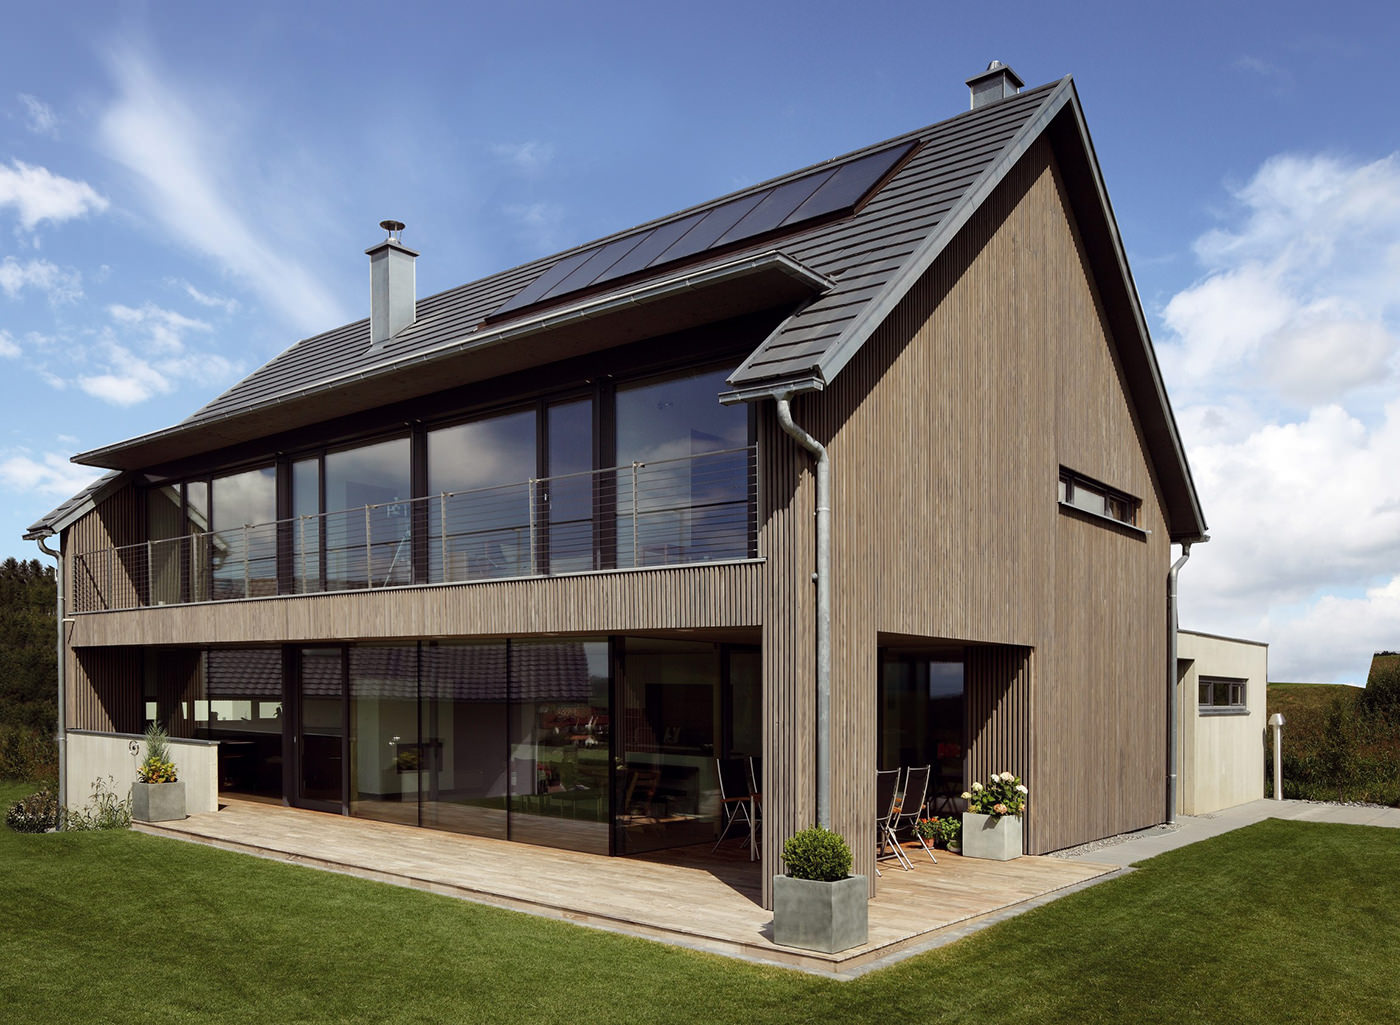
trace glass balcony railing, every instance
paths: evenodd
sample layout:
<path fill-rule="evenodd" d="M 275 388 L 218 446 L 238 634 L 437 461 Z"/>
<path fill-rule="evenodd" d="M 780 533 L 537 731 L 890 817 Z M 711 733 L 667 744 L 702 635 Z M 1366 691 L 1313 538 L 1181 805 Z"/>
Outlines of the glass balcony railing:
<path fill-rule="evenodd" d="M 757 557 L 757 454 L 753 446 L 387 503 L 81 553 L 73 560 L 73 609 L 78 613 L 199 602 L 667 566 Z"/>

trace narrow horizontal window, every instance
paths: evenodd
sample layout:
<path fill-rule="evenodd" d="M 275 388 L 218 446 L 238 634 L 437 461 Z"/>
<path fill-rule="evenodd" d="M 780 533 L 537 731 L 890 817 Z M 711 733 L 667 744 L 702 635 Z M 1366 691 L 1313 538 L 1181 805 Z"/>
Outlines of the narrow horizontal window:
<path fill-rule="evenodd" d="M 1198 685 L 1198 708 L 1202 714 L 1216 714 L 1247 711 L 1247 681 L 1240 679 L 1202 677 Z"/>
<path fill-rule="evenodd" d="M 1095 516 L 1107 518 L 1139 528 L 1141 502 L 1137 498 L 1061 467 L 1058 485 L 1058 499 L 1060 503 Z"/>

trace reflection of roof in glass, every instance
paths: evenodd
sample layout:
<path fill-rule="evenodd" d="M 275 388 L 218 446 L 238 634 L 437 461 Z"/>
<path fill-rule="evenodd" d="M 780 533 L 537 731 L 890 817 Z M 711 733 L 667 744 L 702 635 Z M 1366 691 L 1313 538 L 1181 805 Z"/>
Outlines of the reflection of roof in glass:
<path fill-rule="evenodd" d="M 420 679 L 423 697 L 458 702 L 504 702 L 507 698 L 507 644 L 503 643 L 424 645 Z M 593 691 L 584 641 L 520 642 L 509 647 L 509 699 L 519 702 L 591 702 Z M 280 652 L 270 649 L 214 649 L 208 655 L 208 694 L 211 699 L 280 701 L 282 697 L 282 668 Z M 414 646 L 357 646 L 350 648 L 350 677 L 352 698 L 417 700 L 419 691 L 418 649 Z M 314 656 L 302 659 L 302 694 L 314 697 L 338 697 L 341 693 L 340 663 L 330 648 L 327 656 Z"/>

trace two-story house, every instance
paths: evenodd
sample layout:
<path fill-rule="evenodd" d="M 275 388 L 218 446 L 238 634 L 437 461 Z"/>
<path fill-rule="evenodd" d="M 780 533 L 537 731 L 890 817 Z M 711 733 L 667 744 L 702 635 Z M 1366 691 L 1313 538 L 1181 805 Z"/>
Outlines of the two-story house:
<path fill-rule="evenodd" d="M 1172 544 L 1199 541 L 1206 529 L 1073 82 L 1068 78 L 1029 90 L 997 63 L 971 80 L 972 108 L 947 120 L 544 259 L 419 300 L 400 224 L 370 250 L 370 317 L 301 341 L 178 425 L 75 457 L 113 472 L 33 526 L 27 537 L 60 539 L 65 608 L 64 732 L 71 746 L 158 720 L 177 736 L 218 741 L 218 786 L 296 806 L 615 855 L 714 840 L 720 826 L 716 758 L 752 756 L 762 796 L 764 876 L 777 872 L 780 840 L 817 819 L 844 833 L 873 881 L 875 771 L 930 763 L 943 806 L 973 780 L 1009 768 L 1028 782 L 1027 850 L 1044 852 L 1163 821 L 1168 804 L 1169 689 L 1175 682 L 1167 591 Z"/>

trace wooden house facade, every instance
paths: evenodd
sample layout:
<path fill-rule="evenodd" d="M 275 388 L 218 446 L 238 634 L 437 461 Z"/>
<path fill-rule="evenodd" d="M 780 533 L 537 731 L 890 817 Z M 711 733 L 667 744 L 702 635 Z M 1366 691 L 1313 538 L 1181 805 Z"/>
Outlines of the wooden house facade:
<path fill-rule="evenodd" d="M 715 840 L 721 824 L 716 759 L 750 759 L 761 798 L 764 876 L 779 872 L 782 839 L 821 818 L 850 839 L 858 870 L 875 879 L 875 770 L 931 763 L 943 812 L 972 780 L 1010 769 L 1028 782 L 1027 851 L 1038 854 L 1163 821 L 1167 814 L 1171 544 L 1201 540 L 1205 527 L 1071 79 L 1027 91 L 999 65 L 973 80 L 974 109 L 931 127 L 409 306 L 407 326 L 378 337 L 375 317 L 302 342 L 179 426 L 77 457 L 113 473 L 32 527 L 28 537 L 59 537 L 64 567 L 66 727 L 133 734 L 154 718 L 181 734 L 220 740 L 224 784 L 308 807 L 614 854 Z M 781 422 L 782 412 L 824 452 L 830 474 L 829 550 L 820 552 L 813 449 Z M 393 235 L 370 259 L 410 266 L 414 255 Z M 821 663 L 824 586 L 829 669 Z"/>

